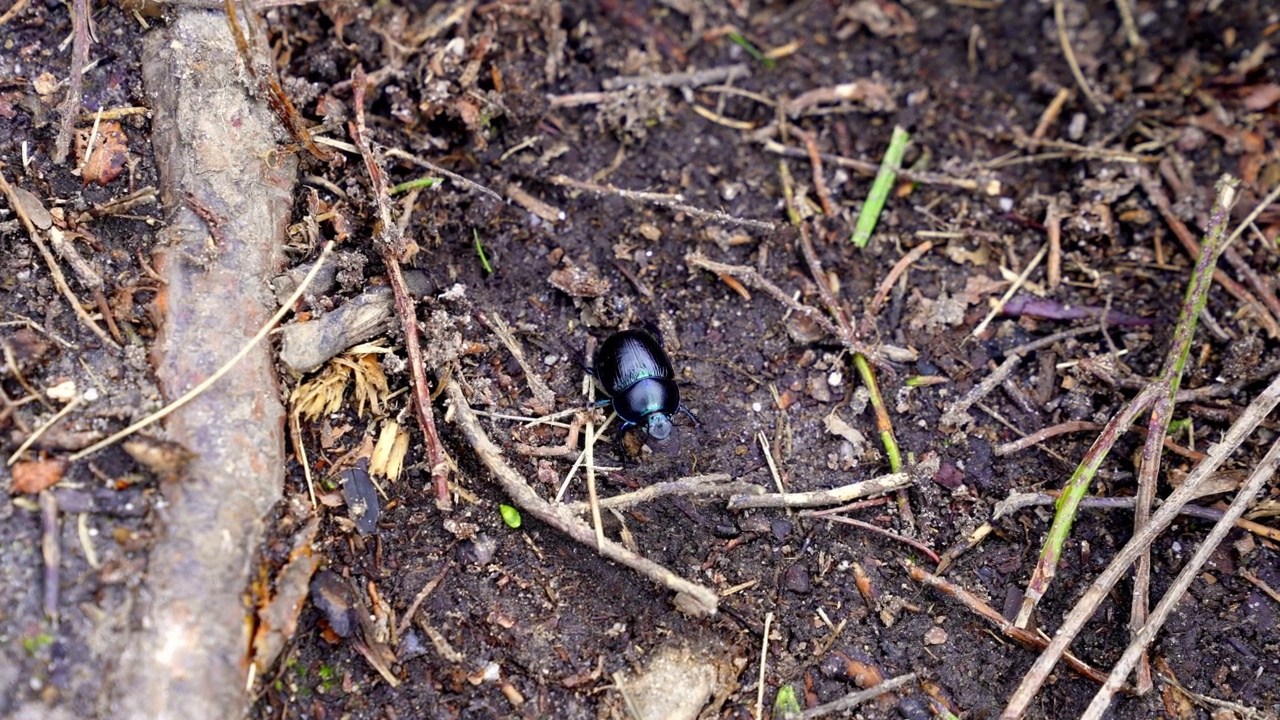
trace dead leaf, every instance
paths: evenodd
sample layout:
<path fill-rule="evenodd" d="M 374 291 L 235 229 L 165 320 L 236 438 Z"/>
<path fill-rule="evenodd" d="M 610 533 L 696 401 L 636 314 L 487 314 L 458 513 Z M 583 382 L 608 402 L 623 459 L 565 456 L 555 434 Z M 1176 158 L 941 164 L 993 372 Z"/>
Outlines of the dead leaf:
<path fill-rule="evenodd" d="M 1244 99 L 1243 104 L 1246 109 L 1256 112 L 1264 110 L 1280 101 L 1280 84 L 1269 83 L 1254 87 L 1250 93 Z"/>
<path fill-rule="evenodd" d="M 52 486 L 61 480 L 67 466 L 66 461 L 59 459 L 45 459 L 41 460 L 16 462 L 12 467 L 12 484 L 11 491 L 15 493 L 36 494 Z"/>
<path fill-rule="evenodd" d="M 548 278 L 549 283 L 554 287 L 573 297 L 601 297 L 611 290 L 612 284 L 608 279 L 601 276 L 596 266 L 588 265 L 584 269 L 567 261 L 562 267 L 552 272 Z"/>
<path fill-rule="evenodd" d="M 76 145 L 81 164 L 81 176 L 84 183 L 95 182 L 102 186 L 116 179 L 122 172 L 128 159 L 128 138 L 119 122 L 109 121 L 100 123 L 93 148 L 87 147 L 92 131 L 80 131 L 77 135 Z M 85 157 L 87 151 L 89 155 Z"/>

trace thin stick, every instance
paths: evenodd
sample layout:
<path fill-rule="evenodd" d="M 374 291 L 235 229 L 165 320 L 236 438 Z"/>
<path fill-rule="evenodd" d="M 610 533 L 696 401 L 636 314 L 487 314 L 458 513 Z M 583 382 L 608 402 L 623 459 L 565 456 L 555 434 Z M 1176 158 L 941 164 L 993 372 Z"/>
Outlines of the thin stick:
<path fill-rule="evenodd" d="M 972 593 L 940 576 L 927 572 L 905 559 L 902 564 L 914 580 L 934 588 L 958 601 L 963 605 L 998 628 L 1002 634 L 1025 647 L 1040 650 L 1047 646 L 1049 641 L 1041 635 L 1018 627 L 1011 623 L 987 603 Z M 1082 675 L 1100 684 L 1106 682 L 1106 676 L 1099 670 L 1089 665 L 1068 651 L 1063 657 L 1067 664 Z"/>
<path fill-rule="evenodd" d="M 481 461 L 495 477 L 508 495 L 519 507 L 578 542 L 590 546 L 596 546 L 596 538 L 591 527 L 574 517 L 567 508 L 545 501 L 529 486 L 528 482 L 507 463 L 501 452 L 485 434 L 457 382 L 450 379 L 445 388 L 455 411 L 455 422 Z M 679 606 L 697 614 L 712 616 L 717 613 L 718 597 L 713 590 L 681 578 L 662 566 L 636 554 L 616 542 L 606 539 L 597 547 L 601 555 L 629 567 L 659 584 L 678 593 L 685 600 Z"/>
<path fill-rule="evenodd" d="M 0 192 L 4 193 L 11 207 L 23 223 L 31 240 L 36 246 L 50 271 L 56 286 L 83 324 L 97 335 L 105 345 L 118 350 L 120 346 L 98 325 L 83 307 L 68 285 L 60 267 L 21 204 L 14 189 L 0 172 Z"/>
<path fill-rule="evenodd" d="M 805 492 L 797 492 L 777 494 L 771 493 L 732 496 L 727 507 L 732 510 L 755 508 L 802 508 L 823 507 L 845 503 L 861 498 L 877 496 L 910 486 L 913 481 L 908 473 L 899 472 L 885 475 L 831 489 Z"/>
<path fill-rule="evenodd" d="M 447 562 L 440 571 L 423 586 L 401 618 L 400 622 L 397 627 L 397 635 L 403 637 L 421 605 L 432 592 L 436 589 L 447 573 L 451 566 Z"/>
<path fill-rule="evenodd" d="M 463 187 L 485 194 L 501 203 L 505 203 L 505 199 L 498 193 L 483 185 L 437 165 L 431 162 L 413 155 L 397 148 L 393 148 L 386 151 L 387 156 L 406 160 L 417 165 L 449 178 Z"/>
<path fill-rule="evenodd" d="M 1280 402 L 1280 374 L 1269 385 L 1241 414 L 1219 442 L 1210 446 L 1209 456 L 1194 469 L 1179 488 L 1170 495 L 1143 528 L 1131 538 L 1084 594 L 1063 621 L 1049 645 L 1036 660 L 1009 701 L 1001 716 L 1003 720 L 1016 720 L 1022 716 L 1049 675 L 1057 661 L 1120 578 L 1128 574 L 1130 567 L 1140 554 L 1176 517 L 1181 507 L 1199 495 L 1203 483 L 1252 432 Z"/>
<path fill-rule="evenodd" d="M 1068 339 L 1097 332 L 1099 326 L 1091 325 L 1057 333 L 1023 345 L 1006 352 L 1006 359 L 988 376 L 972 389 L 962 398 L 951 405 L 943 415 L 940 421 L 943 425 L 958 426 L 971 422 L 972 418 L 966 413 L 969 409 L 1002 383 L 1017 367 L 1028 353 L 1036 351 Z"/>
<path fill-rule="evenodd" d="M 1062 262 L 1061 231 L 1063 214 L 1055 199 L 1050 200 L 1046 215 L 1045 224 L 1049 247 L 1049 253 L 1046 274 L 1047 287 L 1051 290 L 1057 290 L 1061 282 L 1061 266 Z"/>
<path fill-rule="evenodd" d="M 732 65 L 684 72 L 648 75 L 618 76 L 603 80 L 601 84 L 605 90 L 616 90 L 629 87 L 693 87 L 735 80 L 750 76 L 750 69 L 748 65 L 741 63 Z"/>
<path fill-rule="evenodd" d="M 1066 60 L 1074 78 L 1086 97 L 1094 106 L 1098 113 L 1102 115 L 1106 115 L 1106 108 L 1100 101 L 1087 81 L 1078 63 L 1066 32 L 1065 17 L 1063 5 L 1063 0 L 1054 0 L 1054 15 L 1056 31 Z"/>
<path fill-rule="evenodd" d="M 268 336 L 274 328 L 294 307 L 320 270 L 334 246 L 334 240 L 328 240 L 323 247 L 320 256 L 294 292 L 280 308 L 238 352 L 205 380 L 168 405 L 101 441 L 70 456 L 69 460 L 74 462 L 93 454 L 166 417 L 187 404 L 214 384 L 224 376 L 264 339 Z"/>
<path fill-rule="evenodd" d="M 758 681 L 756 705 L 754 717 L 757 720 L 764 720 L 764 694 L 768 652 L 769 636 L 774 614 L 770 610 L 766 615 L 760 653 L 760 669 Z"/>
<path fill-rule="evenodd" d="M 1121 17 L 1127 40 L 1131 48 L 1137 49 L 1141 49 L 1145 44 L 1138 31 L 1133 13 L 1128 0 L 1113 0 Z"/>
<path fill-rule="evenodd" d="M 1026 266 L 986 316 L 971 333 L 971 337 L 977 338 L 982 334 L 993 319 L 1002 312 L 1006 304 L 1025 283 L 1029 276 L 1039 265 L 1046 255 L 1050 247 L 1047 242 Z"/>
<path fill-rule="evenodd" d="M 993 515 L 994 520 L 1026 507 L 1054 505 L 1061 495 L 1060 493 L 1032 493 L 1015 493 L 997 503 Z M 1081 509 L 1102 510 L 1131 509 L 1135 503 L 1135 498 L 1131 496 L 1123 497 L 1087 497 L 1081 501 Z M 1223 511 L 1214 508 L 1188 504 L 1179 509 L 1180 514 L 1191 518 L 1217 522 L 1223 515 Z M 1242 518 L 1235 522 L 1236 527 L 1264 538 L 1280 541 L 1280 529 L 1273 528 Z"/>
<path fill-rule="evenodd" d="M 795 716 L 795 720 L 813 720 L 832 714 L 843 713 L 861 704 L 914 682 L 917 677 L 917 673 L 908 673 L 880 683 L 870 688 L 851 693 L 840 699 L 811 708 Z"/>
<path fill-rule="evenodd" d="M 1099 720 L 1104 716 L 1113 696 L 1128 674 L 1145 654 L 1146 650 L 1175 607 L 1182 599 L 1210 557 L 1259 492 L 1280 466 L 1280 441 L 1276 441 L 1250 476 L 1220 520 L 1210 532 L 1153 611 L 1150 618 L 1134 636 L 1103 686 L 1096 694 L 1081 720 Z"/>
<path fill-rule="evenodd" d="M 1226 175 L 1220 185 L 1212 227 L 1187 289 L 1178 324 L 1159 380 L 1147 386 L 1106 425 L 1066 485 L 1037 563 L 1032 573 L 1016 623 L 1021 627 L 1029 625 L 1031 613 L 1056 573 L 1058 561 L 1074 520 L 1080 500 L 1084 497 L 1094 476 L 1119 436 L 1141 412 L 1155 404 L 1144 456 L 1144 465 L 1140 472 L 1139 505 L 1135 513 L 1135 528 L 1146 521 L 1154 491 L 1155 473 L 1158 468 L 1163 439 L 1199 315 L 1203 309 L 1212 283 L 1211 277 L 1222 246 L 1228 212 L 1234 201 L 1234 179 Z"/>
<path fill-rule="evenodd" d="M 19 446 L 7 460 L 6 466 L 11 466 L 38 438 L 80 404 L 84 396 L 78 395 L 71 400 L 50 419 L 32 432 Z"/>
<path fill-rule="evenodd" d="M 776 231 L 781 228 L 775 223 L 759 220 L 734 216 L 718 211 L 701 208 L 686 204 L 682 195 L 663 193 L 655 193 L 625 190 L 611 186 L 579 181 L 563 175 L 555 175 L 546 179 L 553 184 L 583 190 L 599 195 L 616 196 L 648 203 L 668 208 L 675 211 L 684 212 L 699 218 L 732 225 L 738 225 L 766 231 Z"/>
<path fill-rule="evenodd" d="M 620 509 L 646 503 L 665 496 L 710 497 L 745 494 L 750 495 L 759 495 L 766 492 L 761 486 L 743 481 L 732 481 L 730 475 L 721 473 L 695 476 L 645 486 L 639 490 L 600 499 L 599 506 L 604 509 Z M 569 510 L 580 513 L 591 509 L 589 503 L 583 502 L 565 503 Z"/>
<path fill-rule="evenodd" d="M 88 57 L 90 37 L 88 28 L 90 12 L 88 0 L 74 0 L 72 8 L 73 32 L 72 60 L 70 69 L 68 94 L 62 104 L 59 131 L 55 141 L 54 153 L 51 157 L 55 164 L 61 165 L 66 159 L 69 153 L 75 121 L 79 114 L 82 103 L 83 76 Z"/>
<path fill-rule="evenodd" d="M 893 267 L 879 285 L 870 303 L 869 311 L 872 316 L 879 313 L 898 279 L 911 265 L 918 261 L 934 247 L 932 241 L 926 241 L 905 254 Z"/>
<path fill-rule="evenodd" d="M 588 498 L 596 542 L 596 549 L 599 553 L 605 540 L 602 524 L 602 520 L 599 499 L 596 484 L 594 461 L 594 448 L 596 441 L 593 421 L 588 413 L 585 429 L 586 436 L 584 449 L 586 468 L 585 473 L 587 482 Z"/>
<path fill-rule="evenodd" d="M 1201 257 L 1191 283 L 1187 289 L 1182 312 L 1160 379 L 1163 390 L 1161 396 L 1155 400 L 1148 423 L 1148 435 L 1142 451 L 1138 480 L 1134 518 L 1135 531 L 1140 530 L 1149 519 L 1154 499 L 1164 441 L 1172 416 L 1175 399 L 1181 380 L 1199 316 L 1203 312 L 1212 282 L 1212 272 L 1220 255 L 1225 248 L 1224 239 L 1230 211 L 1235 199 L 1233 179 L 1228 178 L 1221 183 L 1213 217 L 1201 251 Z M 1135 570 L 1134 587 L 1131 603 L 1130 630 L 1133 635 L 1146 623 L 1150 582 L 1150 554 L 1144 551 L 1139 557 Z M 1149 664 L 1144 653 L 1135 685 L 1138 694 L 1146 694 L 1152 687 Z"/>
<path fill-rule="evenodd" d="M 425 365 L 419 340 L 415 301 L 406 284 L 400 264 L 404 241 L 391 214 L 391 202 L 385 176 L 366 137 L 364 103 L 365 75 L 359 65 L 353 73 L 353 98 L 357 119 L 348 127 L 363 158 L 373 191 L 381 227 L 376 237 L 394 296 L 396 313 L 405 337 L 405 345 L 414 397 L 414 406 L 420 427 L 423 432 L 435 493 L 437 507 L 443 510 L 451 507 L 448 479 L 449 466 L 435 425 Z"/>
<path fill-rule="evenodd" d="M 901 535 L 869 523 L 839 515 L 823 516 L 828 520 L 857 527 L 875 533 L 880 534 L 915 548 L 923 553 L 933 561 L 936 565 L 940 563 L 940 558 L 933 550 L 919 541 Z"/>

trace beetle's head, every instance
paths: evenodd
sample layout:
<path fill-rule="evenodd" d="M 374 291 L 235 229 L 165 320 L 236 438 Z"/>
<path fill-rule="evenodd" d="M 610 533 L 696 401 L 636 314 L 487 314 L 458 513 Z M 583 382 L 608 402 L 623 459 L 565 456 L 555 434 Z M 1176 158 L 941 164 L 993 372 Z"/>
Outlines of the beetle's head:
<path fill-rule="evenodd" d="M 659 442 L 667 440 L 672 431 L 672 426 L 669 415 L 659 412 L 655 412 L 646 417 L 645 431 L 650 437 Z"/>

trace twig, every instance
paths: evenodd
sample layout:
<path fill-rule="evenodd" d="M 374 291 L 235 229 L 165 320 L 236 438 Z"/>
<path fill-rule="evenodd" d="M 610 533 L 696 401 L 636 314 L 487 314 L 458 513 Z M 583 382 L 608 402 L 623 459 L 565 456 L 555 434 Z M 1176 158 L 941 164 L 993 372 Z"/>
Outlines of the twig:
<path fill-rule="evenodd" d="M 1210 447 L 1209 456 L 1194 469 L 1179 488 L 1170 495 L 1142 529 L 1134 535 L 1084 594 L 1064 620 L 1048 646 L 1037 659 L 1011 697 L 1001 717 L 1005 720 L 1016 720 L 1021 717 L 1063 653 L 1117 582 L 1128 573 L 1133 562 L 1172 521 L 1181 507 L 1200 493 L 1202 484 L 1252 432 L 1280 402 L 1280 374 L 1269 385 L 1244 411 L 1219 442 Z"/>
<path fill-rule="evenodd" d="M 555 396 L 541 376 L 528 361 L 520 345 L 501 316 L 493 312 L 488 316 L 479 316 L 480 321 L 489 327 L 502 344 L 506 347 L 524 372 L 533 397 L 537 405 L 533 409 L 540 414 L 550 413 L 555 403 Z"/>
<path fill-rule="evenodd" d="M 1115 4 L 1121 17 L 1127 40 L 1131 48 L 1140 50 L 1146 46 L 1138 31 L 1130 4 L 1130 0 L 1115 0 Z"/>
<path fill-rule="evenodd" d="M 993 454 L 999 457 L 1016 453 L 1039 444 L 1053 437 L 1064 434 L 1100 429 L 1097 424 L 1089 421 L 1066 421 L 1040 430 L 1027 435 L 1015 441 L 1004 443 L 993 448 Z"/>
<path fill-rule="evenodd" d="M 510 498 L 524 510 L 578 542 L 590 546 L 597 545 L 593 529 L 574 517 L 567 508 L 549 503 L 534 492 L 525 479 L 508 464 L 497 447 L 487 437 L 472 411 L 458 383 L 451 379 L 446 386 L 446 392 L 453 405 L 456 424 L 481 461 L 493 474 Z M 629 567 L 659 584 L 684 596 L 690 601 L 683 606 L 701 614 L 715 615 L 719 599 L 713 590 L 681 578 L 660 565 L 638 555 L 606 538 L 597 548 L 601 555 Z"/>
<path fill-rule="evenodd" d="M 1038 142 L 1044 139 L 1050 126 L 1058 119 L 1065 104 L 1072 94 L 1069 88 L 1061 87 L 1053 99 L 1042 114 L 1030 138 Z"/>
<path fill-rule="evenodd" d="M 500 194 L 483 185 L 437 165 L 431 162 L 413 155 L 397 148 L 387 149 L 384 155 L 405 160 L 449 178 L 463 187 L 485 194 L 501 203 L 506 201 Z"/>
<path fill-rule="evenodd" d="M 993 514 L 994 520 L 1027 507 L 1054 505 L 1062 493 L 1029 493 L 1014 493 L 996 504 Z M 1117 497 L 1086 497 L 1081 502 L 1081 509 L 1098 510 L 1115 510 L 1131 509 L 1135 504 L 1135 498 L 1131 495 Z M 1223 511 L 1215 508 L 1188 504 L 1179 509 L 1179 514 L 1197 519 L 1215 522 L 1223 518 Z M 1242 518 L 1235 522 L 1236 527 L 1259 536 L 1274 540 L 1280 540 L 1280 529 L 1273 528 Z"/>
<path fill-rule="evenodd" d="M 821 507 L 844 503 L 860 498 L 880 495 L 910 486 L 913 481 L 908 473 L 900 472 L 885 475 L 831 489 L 805 492 L 754 494 L 732 496 L 727 507 L 732 510 L 755 508 L 798 508 Z"/>
<path fill-rule="evenodd" d="M 318 146 L 278 79 L 274 66 L 264 65 L 263 72 L 260 72 L 237 16 L 236 7 L 236 0 L 225 0 L 223 5 L 233 40 L 244 66 L 245 72 L 257 83 L 259 91 L 267 98 L 270 108 L 293 138 L 319 160 L 325 163 L 334 157 L 333 153 Z M 252 28 L 253 19 L 246 16 L 245 21 Z"/>
<path fill-rule="evenodd" d="M 731 481 L 731 476 L 727 474 L 717 473 L 715 474 L 694 476 L 650 485 L 636 491 L 600 499 L 599 506 L 604 509 L 619 509 L 645 503 L 665 496 L 707 497 L 746 495 L 759 495 L 765 492 L 761 486 L 743 481 Z M 580 513 L 590 509 L 589 503 L 582 502 L 564 504 L 569 510 Z"/>
<path fill-rule="evenodd" d="M 1046 274 L 1047 287 L 1051 290 L 1057 290 L 1061 282 L 1061 265 L 1062 261 L 1061 232 L 1063 215 L 1056 198 L 1050 200 L 1046 214 L 1045 225 L 1049 248 L 1049 253 Z"/>
<path fill-rule="evenodd" d="M 1063 0 L 1054 0 L 1054 15 L 1056 31 L 1066 60 L 1074 78 L 1086 97 L 1094 106 L 1098 113 L 1102 115 L 1106 115 L 1106 108 L 1100 101 L 1087 81 L 1078 63 L 1066 32 L 1065 15 L 1063 5 Z"/>
<path fill-rule="evenodd" d="M 1040 635 L 1018 627 L 1011 623 L 987 603 L 972 593 L 940 576 L 927 572 L 905 559 L 902 564 L 914 580 L 934 588 L 958 601 L 967 608 L 997 627 L 1003 635 L 1029 648 L 1040 650 L 1047 646 L 1049 641 Z M 1106 675 L 1068 652 L 1063 655 L 1067 664 L 1082 675 L 1100 684 L 1105 683 Z"/>
<path fill-rule="evenodd" d="M 1002 296 L 991 309 L 987 315 L 973 330 L 970 335 L 975 338 L 979 337 L 986 329 L 992 320 L 1003 311 L 1005 305 L 1025 283 L 1029 276 L 1038 266 L 1045 257 L 1049 249 L 1049 243 L 1043 246 L 1026 266 Z"/>
<path fill-rule="evenodd" d="M 0 16 L 0 26 L 2 26 L 11 19 L 16 16 L 29 4 L 29 0 L 15 0 L 14 4 Z"/>
<path fill-rule="evenodd" d="M 377 240 L 395 299 L 395 308 L 405 339 L 405 345 L 414 395 L 414 404 L 418 421 L 423 433 L 438 507 L 443 511 L 451 506 L 448 482 L 448 466 L 435 424 L 430 398 L 430 392 L 419 340 L 415 303 L 404 279 L 400 263 L 404 242 L 392 217 L 391 204 L 385 176 L 369 144 L 365 129 L 365 74 L 358 65 L 353 73 L 353 100 L 356 111 L 356 120 L 348 127 L 363 158 L 373 191 L 380 222 Z"/>
<path fill-rule="evenodd" d="M 41 520 L 41 546 L 43 565 L 43 609 L 47 618 L 56 626 L 58 622 L 59 591 L 60 585 L 59 574 L 61 555 L 60 539 L 61 534 L 58 522 L 59 510 L 57 496 L 46 488 L 39 493 L 38 498 Z"/>
<path fill-rule="evenodd" d="M 768 665 L 767 661 L 768 653 L 769 636 L 774 614 L 770 610 L 766 615 L 761 643 L 760 658 L 760 668 L 757 686 L 756 711 L 754 717 L 760 720 L 764 719 L 764 701 L 765 679 Z"/>
<path fill-rule="evenodd" d="M 740 63 L 727 66 L 675 73 L 644 75 L 622 76 L 605 79 L 600 85 L 606 90 L 616 90 L 628 87 L 697 87 L 714 83 L 727 82 L 750 76 L 750 68 L 745 64 Z"/>
<path fill-rule="evenodd" d="M 692 267 L 698 267 L 716 274 L 725 274 L 735 277 L 749 287 L 761 290 L 788 309 L 803 315 L 812 320 L 825 332 L 838 339 L 842 335 L 835 325 L 817 309 L 798 301 L 751 267 L 725 264 L 709 260 L 696 251 L 685 256 L 685 262 Z"/>
<path fill-rule="evenodd" d="M 4 193 L 11 207 L 18 216 L 27 230 L 29 237 L 36 246 L 50 271 L 56 286 L 83 324 L 97 335 L 106 346 L 116 349 L 120 348 L 106 331 L 102 329 L 84 309 L 68 285 L 60 267 L 41 237 L 39 232 L 26 212 L 15 191 L 0 171 L 0 192 Z"/>
<path fill-rule="evenodd" d="M 823 163 L 814 133 L 804 131 L 793 127 L 790 132 L 800 138 L 804 144 L 808 153 L 812 172 L 814 191 L 818 197 L 823 213 L 828 216 L 834 215 L 834 208 L 831 201 L 830 194 L 824 176 Z"/>
<path fill-rule="evenodd" d="M 814 720 L 828 715 L 845 712 L 861 704 L 914 682 L 917 678 L 917 673 L 907 673 L 880 683 L 870 688 L 851 693 L 840 699 L 813 707 L 795 716 L 790 720 Z"/>
<path fill-rule="evenodd" d="M 436 588 L 444 578 L 450 568 L 450 564 L 446 563 L 442 569 L 423 586 L 402 616 L 397 628 L 397 635 L 403 637 L 421 605 Z"/>
<path fill-rule="evenodd" d="M 1006 359 L 989 375 L 963 397 L 951 405 L 940 419 L 941 424 L 949 426 L 959 426 L 969 423 L 973 419 L 966 413 L 969 409 L 1002 383 L 1017 367 L 1028 353 L 1036 351 L 1068 339 L 1097 332 L 1098 327 L 1094 325 L 1061 332 L 1022 345 L 1005 352 Z"/>
<path fill-rule="evenodd" d="M 79 114 L 82 103 L 83 76 L 88 57 L 90 39 L 89 34 L 90 10 L 88 0 L 74 0 L 72 8 L 73 33 L 72 57 L 69 78 L 68 94 L 61 106 L 61 120 L 53 154 L 51 158 L 55 164 L 61 165 L 68 158 L 75 122 Z"/>
<path fill-rule="evenodd" d="M 933 561 L 936 565 L 940 563 L 940 558 L 933 550 L 919 541 L 893 532 L 866 522 L 838 515 L 823 516 L 828 520 L 857 527 L 875 533 L 880 534 L 915 548 L 923 553 Z"/>
<path fill-rule="evenodd" d="M 1150 618 L 1133 636 L 1130 644 L 1117 662 L 1103 687 L 1097 692 L 1083 716 L 1083 720 L 1098 720 L 1104 716 L 1113 696 L 1128 674 L 1145 654 L 1146 650 L 1175 607 L 1180 602 L 1206 562 L 1258 493 L 1280 466 L 1280 441 L 1276 441 L 1250 476 L 1220 520 L 1197 549 L 1153 611 Z"/>
<path fill-rule="evenodd" d="M 17 459 L 42 435 L 81 403 L 83 396 L 77 395 L 68 402 L 51 418 L 32 432 L 11 455 L 6 462 L 6 466 L 12 466 Z"/>
<path fill-rule="evenodd" d="M 732 225 L 740 225 L 760 230 L 776 231 L 781 228 L 775 223 L 759 220 L 734 216 L 718 211 L 705 209 L 686 204 L 682 195 L 675 194 L 632 191 L 611 186 L 579 181 L 564 175 L 555 175 L 545 179 L 552 184 L 579 189 L 599 195 L 615 196 L 665 207 L 678 212 L 684 212 L 699 218 Z"/>
<path fill-rule="evenodd" d="M 292 311 L 296 304 L 324 264 L 334 245 L 334 240 L 328 240 L 323 247 L 320 256 L 306 276 L 294 292 L 280 308 L 239 351 L 222 366 L 205 380 L 168 405 L 101 441 L 70 456 L 69 460 L 74 462 L 93 454 L 136 432 L 166 417 L 192 400 L 214 384 L 224 376 L 276 327 L 285 315 Z"/>
<path fill-rule="evenodd" d="M 897 262 L 878 286 L 869 306 L 869 314 L 874 315 L 878 314 L 892 289 L 893 285 L 897 282 L 899 277 L 913 264 L 918 261 L 934 247 L 932 241 L 926 241 L 906 254 Z"/>
<path fill-rule="evenodd" d="M 1160 379 L 1162 394 L 1155 399 L 1148 422 L 1148 435 L 1141 454 L 1134 519 L 1135 531 L 1140 530 L 1149 519 L 1155 495 L 1163 445 L 1172 416 L 1175 399 L 1193 339 L 1197 321 L 1205 306 L 1212 283 L 1211 274 L 1219 256 L 1225 248 L 1224 238 L 1235 196 L 1234 180 L 1228 177 L 1221 183 L 1213 217 L 1192 282 L 1187 290 L 1183 308 Z M 1150 555 L 1146 551 L 1140 555 L 1136 566 L 1131 605 L 1130 631 L 1133 635 L 1146 623 L 1150 582 Z M 1144 653 L 1135 683 L 1138 694 L 1146 694 L 1152 687 L 1149 664 Z"/>

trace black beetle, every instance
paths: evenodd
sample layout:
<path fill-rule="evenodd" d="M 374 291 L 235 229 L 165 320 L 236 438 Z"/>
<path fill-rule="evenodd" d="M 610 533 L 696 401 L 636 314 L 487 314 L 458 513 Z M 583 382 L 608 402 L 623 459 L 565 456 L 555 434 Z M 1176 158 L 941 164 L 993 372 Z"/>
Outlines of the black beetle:
<path fill-rule="evenodd" d="M 637 426 L 659 443 L 666 440 L 672 432 L 671 417 L 677 413 L 685 413 L 698 427 L 699 421 L 681 402 L 672 364 L 660 343 L 646 331 L 635 328 L 616 333 L 606 339 L 596 354 L 592 373 L 599 381 L 610 398 L 599 404 L 603 405 L 612 403 L 613 409 L 623 422 L 619 437 L 630 427 Z"/>

